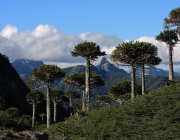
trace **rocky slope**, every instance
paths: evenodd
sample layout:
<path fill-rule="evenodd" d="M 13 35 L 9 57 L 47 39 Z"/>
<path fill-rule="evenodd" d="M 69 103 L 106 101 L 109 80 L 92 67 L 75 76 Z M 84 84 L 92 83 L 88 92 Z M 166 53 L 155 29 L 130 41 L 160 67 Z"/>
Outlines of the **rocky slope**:
<path fill-rule="evenodd" d="M 116 66 L 111 63 L 104 57 L 102 57 L 100 64 L 96 66 L 98 69 L 103 70 L 107 72 L 116 72 L 127 73 L 125 70 L 117 68 Z"/>

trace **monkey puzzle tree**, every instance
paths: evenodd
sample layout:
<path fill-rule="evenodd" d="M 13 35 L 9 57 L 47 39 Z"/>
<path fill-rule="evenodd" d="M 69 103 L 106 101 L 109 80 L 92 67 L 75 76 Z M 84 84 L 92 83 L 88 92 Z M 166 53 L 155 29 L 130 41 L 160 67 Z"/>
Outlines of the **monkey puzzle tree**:
<path fill-rule="evenodd" d="M 169 17 L 164 18 L 164 28 L 166 29 L 170 29 L 172 27 L 176 27 L 176 31 L 180 36 L 180 7 L 179 7 L 177 8 L 176 8 L 170 11 L 169 15 L 167 16 Z"/>
<path fill-rule="evenodd" d="M 62 91 L 57 89 L 53 89 L 52 91 L 51 89 L 50 97 L 53 103 L 54 109 L 54 122 L 56 122 L 57 118 L 57 103 L 62 101 L 62 98 L 65 93 Z"/>
<path fill-rule="evenodd" d="M 36 103 L 38 103 L 41 99 L 42 101 L 42 93 L 36 89 L 35 88 L 31 88 L 30 91 L 26 96 L 28 103 L 32 104 L 33 108 L 32 119 L 32 128 L 34 126 L 35 118 Z"/>
<path fill-rule="evenodd" d="M 157 56 L 158 54 L 158 48 L 154 45 L 152 43 L 146 42 L 138 42 L 136 43 L 137 47 L 142 48 L 138 51 L 141 51 L 142 56 L 140 61 L 136 64 L 142 68 L 141 76 L 142 80 L 142 96 L 145 92 L 145 66 L 154 66 L 159 64 L 162 60 L 161 58 Z"/>
<path fill-rule="evenodd" d="M 76 45 L 75 46 L 73 51 L 71 52 L 72 56 L 76 57 L 80 56 L 84 58 L 86 61 L 85 83 L 85 95 L 87 99 L 87 110 L 89 110 L 89 100 L 90 94 L 89 96 L 90 92 L 89 83 L 90 79 L 89 74 L 90 76 L 90 69 L 91 61 L 95 61 L 99 56 L 103 56 L 107 54 L 105 52 L 101 52 L 100 50 L 100 46 L 96 45 L 96 43 L 92 42 L 83 42 L 81 43 L 80 43 Z"/>
<path fill-rule="evenodd" d="M 78 98 L 80 98 L 80 94 L 77 94 L 79 93 L 73 90 L 69 90 L 65 92 L 65 97 L 66 95 L 68 99 L 69 97 L 70 102 L 69 106 L 72 107 L 72 99 L 75 98 L 73 99 Z"/>
<path fill-rule="evenodd" d="M 173 53 L 172 55 L 173 51 L 173 48 L 177 43 L 179 41 L 178 36 L 174 30 L 166 30 L 162 32 L 160 32 L 160 34 L 156 36 L 156 40 L 163 42 L 165 42 L 168 48 L 169 58 L 168 57 L 169 61 L 169 80 L 172 81 L 174 80 L 173 64 L 173 57 L 172 59 Z"/>
<path fill-rule="evenodd" d="M 129 41 L 118 45 L 112 53 L 110 57 L 111 61 L 117 65 L 119 66 L 120 65 L 130 66 L 131 68 L 131 99 L 135 98 L 135 69 L 139 62 L 143 60 L 145 56 L 144 57 L 144 52 L 143 52 L 141 47 L 138 44 L 139 41 Z M 148 58 L 148 55 L 147 56 Z"/>
<path fill-rule="evenodd" d="M 49 128 L 51 122 L 50 109 L 51 108 L 50 105 L 50 90 L 52 85 L 55 81 L 56 80 L 57 80 L 65 76 L 65 75 L 64 71 L 55 65 L 44 64 L 37 68 L 35 68 L 28 79 L 28 83 L 31 84 L 43 84 L 46 88 L 47 92 L 46 101 L 46 105 L 47 121 L 47 128 Z"/>
<path fill-rule="evenodd" d="M 70 115 L 72 115 L 72 99 L 75 99 L 80 98 L 80 94 L 77 94 L 79 93 L 73 90 L 69 90 L 65 92 L 65 97 L 66 95 L 68 99 L 69 97 L 69 101 L 70 105 L 69 103 L 70 109 Z"/>
<path fill-rule="evenodd" d="M 73 74 L 72 74 L 66 77 L 63 82 L 67 85 L 76 86 L 82 90 L 82 110 L 84 111 L 89 109 L 87 109 L 89 105 L 88 103 L 90 102 L 86 101 L 88 100 L 86 95 L 85 97 L 85 73 L 75 73 Z M 101 76 L 95 72 L 91 72 L 90 74 L 89 83 L 90 88 L 92 89 L 99 86 L 103 86 L 104 84 L 104 82 Z"/>
<path fill-rule="evenodd" d="M 131 81 L 129 80 L 126 80 L 118 82 L 109 89 L 108 93 L 109 95 L 114 97 L 116 101 L 120 102 L 120 103 L 125 101 L 131 98 L 131 96 L 129 96 L 131 92 Z M 141 86 L 139 86 L 135 81 L 135 94 L 140 94 L 141 92 Z"/>

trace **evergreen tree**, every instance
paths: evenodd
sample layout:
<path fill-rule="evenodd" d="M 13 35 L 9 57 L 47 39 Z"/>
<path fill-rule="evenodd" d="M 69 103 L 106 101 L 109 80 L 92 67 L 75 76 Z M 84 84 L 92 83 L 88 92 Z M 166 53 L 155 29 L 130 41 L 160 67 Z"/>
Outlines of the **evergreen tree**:
<path fill-rule="evenodd" d="M 86 76 L 85 81 L 85 93 L 87 105 L 86 110 L 89 110 L 89 106 L 90 90 L 89 86 L 90 76 L 90 69 L 91 61 L 95 61 L 99 56 L 103 56 L 107 54 L 105 52 L 101 52 L 100 50 L 100 46 L 96 45 L 96 43 L 92 42 L 83 42 L 81 43 L 80 43 L 75 46 L 73 51 L 71 52 L 72 56 L 76 57 L 80 56 L 84 58 L 86 61 L 86 70 L 85 75 L 86 73 L 85 78 Z M 85 109 L 84 107 L 83 109 Z"/>
<path fill-rule="evenodd" d="M 180 36 L 180 7 L 176 8 L 170 11 L 169 15 L 167 16 L 169 17 L 164 18 L 164 28 L 166 29 L 170 29 L 176 27 L 176 31 Z"/>
<path fill-rule="evenodd" d="M 47 116 L 47 128 L 49 128 L 51 122 L 50 109 L 51 109 L 50 104 L 50 92 L 52 84 L 57 80 L 65 76 L 65 75 L 64 71 L 55 65 L 44 64 L 37 68 L 35 68 L 28 79 L 28 83 L 31 84 L 41 84 L 45 86 L 47 91 L 46 102 L 46 108 L 47 112 L 46 110 Z"/>
<path fill-rule="evenodd" d="M 152 44 L 148 42 L 137 42 L 136 45 L 141 48 L 142 59 L 138 62 L 138 67 L 139 65 L 142 69 L 141 75 L 142 81 L 142 96 L 145 92 L 145 68 L 146 64 L 148 66 L 154 66 L 159 64 L 162 60 L 161 58 L 157 56 L 158 54 L 158 48 Z"/>
<path fill-rule="evenodd" d="M 32 119 L 32 128 L 34 126 L 35 118 L 36 103 L 38 103 L 41 99 L 42 101 L 42 93 L 36 89 L 35 88 L 31 88 L 30 91 L 26 96 L 28 103 L 32 104 L 33 108 Z"/>
<path fill-rule="evenodd" d="M 131 81 L 129 80 L 126 80 L 118 82 L 109 89 L 108 93 L 109 95 L 114 97 L 119 103 L 120 101 L 120 103 L 125 101 L 131 98 L 130 94 L 131 92 Z M 141 92 L 141 86 L 139 86 L 136 82 L 135 85 L 135 94 L 140 94 Z"/>
<path fill-rule="evenodd" d="M 63 82 L 68 85 L 75 86 L 76 86 L 82 90 L 82 110 L 84 111 L 88 109 L 86 109 L 87 105 L 86 106 L 87 102 L 86 99 L 87 99 L 85 95 L 85 73 L 75 73 L 73 74 L 72 74 L 66 77 Z M 101 76 L 95 72 L 91 72 L 90 75 L 89 84 L 91 89 L 92 89 L 99 86 L 103 86 L 104 84 L 104 82 Z"/>
<path fill-rule="evenodd" d="M 110 57 L 111 61 L 117 65 L 119 66 L 120 65 L 130 66 L 131 68 L 131 99 L 135 98 L 135 69 L 142 60 L 144 60 L 144 57 L 149 57 L 147 56 L 149 55 L 145 56 L 143 50 L 142 52 L 142 48 L 138 45 L 139 43 L 139 41 L 127 41 L 129 42 L 125 42 L 116 46 L 115 50 L 113 51 Z"/>
<path fill-rule="evenodd" d="M 173 65 L 173 57 L 172 59 L 173 53 L 173 48 L 177 43 L 179 41 L 178 36 L 174 30 L 164 30 L 166 31 L 160 32 L 160 34 L 156 36 L 156 40 L 163 42 L 165 42 L 167 45 L 169 54 L 168 58 L 169 56 L 169 80 L 172 81 L 174 80 L 174 76 Z"/>
<path fill-rule="evenodd" d="M 57 120 L 57 104 L 58 102 L 62 102 L 62 98 L 65 93 L 62 91 L 57 89 L 53 89 L 51 92 L 50 97 L 53 103 L 54 109 L 54 122 L 58 121 Z"/>

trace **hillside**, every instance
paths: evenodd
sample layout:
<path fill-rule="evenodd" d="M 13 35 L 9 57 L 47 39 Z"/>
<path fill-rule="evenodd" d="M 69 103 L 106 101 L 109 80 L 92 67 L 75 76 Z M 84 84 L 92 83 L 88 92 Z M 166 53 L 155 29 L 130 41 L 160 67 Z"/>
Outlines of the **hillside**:
<path fill-rule="evenodd" d="M 167 140 L 180 140 L 180 114 L 179 116 L 180 108 L 180 96 L 179 92 L 180 88 L 180 83 L 169 86 L 166 86 L 160 89 L 152 91 L 149 94 L 137 97 L 133 102 L 129 101 L 124 104 L 120 106 L 112 107 L 109 110 L 109 107 L 104 107 L 99 109 L 93 110 L 89 113 L 88 117 L 85 117 L 78 122 L 75 116 L 72 117 L 67 120 L 71 125 L 70 129 L 67 133 L 68 139 L 79 140 L 77 139 L 107 140 Z"/>
<path fill-rule="evenodd" d="M 20 77 L 16 71 L 11 65 L 7 57 L 1 54 L 0 55 L 0 96 L 4 99 L 5 99 L 8 105 L 8 106 L 12 106 L 17 107 L 22 111 L 28 113 L 29 113 L 30 109 L 28 104 L 26 100 L 26 95 L 28 92 L 29 91 L 27 87 Z"/>
<path fill-rule="evenodd" d="M 25 76 L 25 75 L 29 76 L 30 74 L 34 69 L 35 68 L 36 68 L 43 64 L 43 62 L 41 61 L 37 61 L 25 59 L 18 59 L 16 60 L 11 63 L 14 68 L 15 70 L 16 68 L 17 73 L 21 76 Z"/>
<path fill-rule="evenodd" d="M 105 86 L 96 88 L 91 90 L 92 95 L 91 98 L 94 98 L 97 94 L 102 95 L 106 94 L 108 93 L 108 89 L 114 85 L 117 82 L 125 80 L 130 80 L 130 74 L 126 73 L 116 72 L 105 72 L 107 71 L 97 69 L 95 66 L 91 66 L 91 71 L 95 71 L 99 74 L 101 75 L 105 82 Z M 153 75 L 147 75 L 146 78 L 146 89 L 156 89 L 161 87 L 166 83 L 167 79 L 166 77 L 157 76 Z M 66 75 L 66 76 L 71 74 L 76 73 L 84 72 L 85 70 L 85 66 L 81 65 L 77 65 L 79 66 L 71 67 L 63 69 L 65 71 Z M 77 87 L 67 86 L 63 84 L 62 80 L 53 88 L 57 88 L 65 91 L 70 89 L 77 90 L 78 90 Z M 136 75 L 136 80 L 141 86 L 141 77 L 140 75 Z"/>

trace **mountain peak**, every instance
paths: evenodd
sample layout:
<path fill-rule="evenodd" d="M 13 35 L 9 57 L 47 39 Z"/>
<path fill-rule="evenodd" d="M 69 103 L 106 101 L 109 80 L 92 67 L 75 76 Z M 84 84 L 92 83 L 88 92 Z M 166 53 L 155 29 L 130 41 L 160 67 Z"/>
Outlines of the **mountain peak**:
<path fill-rule="evenodd" d="M 102 65 L 108 63 L 110 62 L 104 57 L 103 56 L 99 65 Z"/>
<path fill-rule="evenodd" d="M 102 57 L 102 58 L 99 65 L 96 66 L 98 69 L 103 70 L 107 72 L 115 72 L 128 73 L 122 69 L 117 68 L 117 67 L 112 64 L 104 57 Z"/>

